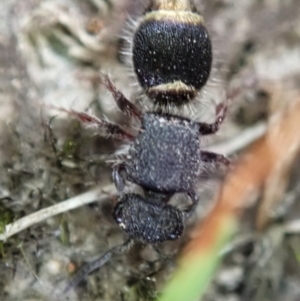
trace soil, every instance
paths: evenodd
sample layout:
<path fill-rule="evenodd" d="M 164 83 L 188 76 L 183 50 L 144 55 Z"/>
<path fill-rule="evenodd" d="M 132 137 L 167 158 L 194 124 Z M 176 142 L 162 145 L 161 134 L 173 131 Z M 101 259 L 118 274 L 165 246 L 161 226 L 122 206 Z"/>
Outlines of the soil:
<path fill-rule="evenodd" d="M 10 223 L 39 210 L 53 205 L 97 187 L 102 191 L 103 200 L 46 219 L 18 233 L 0 244 L 0 299 L 4 301 L 64 300 L 154 300 L 176 268 L 176 259 L 182 248 L 190 238 L 193 225 L 202 218 L 213 205 L 211 201 L 223 179 L 224 171 L 213 167 L 206 178 L 198 182 L 201 199 L 198 212 L 188 223 L 181 239 L 156 246 L 158 253 L 150 246 L 136 245 L 126 253 L 114 256 L 101 269 L 94 272 L 66 296 L 59 295 L 60 290 L 78 267 L 126 240 L 126 237 L 110 215 L 117 195 L 111 188 L 111 164 L 125 152 L 121 142 L 101 137 L 90 129 L 86 129 L 70 116 L 54 110 L 52 105 L 90 113 L 128 127 L 129 121 L 115 106 L 112 96 L 96 79 L 99 71 L 109 74 L 116 86 L 134 102 L 138 102 L 140 94 L 126 58 L 120 54 L 132 29 L 128 20 L 139 20 L 147 4 L 137 0 L 42 0 L 2 0 L 0 16 L 0 191 L 0 232 Z M 262 135 L 270 117 L 292 102 L 300 91 L 300 6 L 297 0 L 282 1 L 278 0 L 195 0 L 195 4 L 203 16 L 213 43 L 214 61 L 210 79 L 195 103 L 179 113 L 196 120 L 213 121 L 216 104 L 221 102 L 225 91 L 237 91 L 230 102 L 226 121 L 217 135 L 204 140 L 204 147 L 217 150 L 235 160 L 248 145 Z M 239 232 L 233 240 L 203 300 L 290 300 L 300 300 L 299 234 L 288 235 L 282 226 L 300 218 L 297 201 L 299 197 L 300 161 L 296 160 L 288 176 L 286 189 L 272 209 L 267 227 L 258 232 L 256 220 L 260 195 L 254 196 L 241 221 Z M 181 207 L 186 205 L 179 196 L 173 202 Z M 247 141 L 243 139 L 248 130 L 252 133 Z M 240 142 L 237 147 L 230 144 L 234 139 Z M 145 102 L 144 107 L 151 108 L 151 104 Z M 139 189 L 130 185 L 129 190 Z"/>

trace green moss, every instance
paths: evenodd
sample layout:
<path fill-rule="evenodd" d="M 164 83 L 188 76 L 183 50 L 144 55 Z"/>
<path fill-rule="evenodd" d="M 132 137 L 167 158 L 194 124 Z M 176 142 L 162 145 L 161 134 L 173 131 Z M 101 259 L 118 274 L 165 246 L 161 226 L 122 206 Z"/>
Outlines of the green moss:
<path fill-rule="evenodd" d="M 12 222 L 14 218 L 14 214 L 13 211 L 7 208 L 0 207 L 0 233 L 4 233 L 6 225 Z"/>

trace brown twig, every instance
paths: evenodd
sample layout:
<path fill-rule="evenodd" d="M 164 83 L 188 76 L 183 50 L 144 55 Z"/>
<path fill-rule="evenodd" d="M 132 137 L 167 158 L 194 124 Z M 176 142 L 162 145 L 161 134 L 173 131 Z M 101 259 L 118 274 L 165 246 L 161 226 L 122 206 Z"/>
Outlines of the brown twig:
<path fill-rule="evenodd" d="M 215 240 L 220 224 L 225 218 L 229 218 L 233 216 L 248 205 L 247 201 L 253 193 L 257 193 L 276 168 L 282 164 L 291 167 L 300 149 L 299 121 L 300 111 L 300 97 L 294 103 L 271 120 L 267 133 L 261 138 L 257 142 L 253 143 L 236 164 L 225 180 L 222 190 L 217 198 L 216 205 L 212 211 L 202 224 L 197 227 L 195 231 L 197 237 L 190 242 L 185 251 L 183 260 L 189 257 L 189 253 L 193 253 L 197 250 L 202 250 L 211 244 L 211 241 Z M 263 204 L 258 215 L 258 228 L 261 229 L 266 225 L 265 210 L 269 210 L 268 204 Z"/>

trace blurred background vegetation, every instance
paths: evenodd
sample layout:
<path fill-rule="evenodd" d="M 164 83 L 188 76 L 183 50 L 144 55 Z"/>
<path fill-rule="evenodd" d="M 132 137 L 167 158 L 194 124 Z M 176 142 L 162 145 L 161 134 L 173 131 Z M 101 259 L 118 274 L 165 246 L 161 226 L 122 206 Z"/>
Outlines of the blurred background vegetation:
<path fill-rule="evenodd" d="M 6 225 L 43 208 L 48 207 L 84 192 L 96 186 L 107 192 L 107 199 L 48 219 L 0 243 L 0 300 L 58 300 L 52 292 L 79 266 L 124 240 L 124 235 L 114 222 L 110 214 L 113 204 L 111 192 L 108 188 L 111 182 L 111 162 L 116 151 L 120 149 L 120 143 L 92 135 L 71 118 L 50 111 L 48 105 L 52 104 L 77 110 L 86 110 L 100 117 L 104 116 L 123 125 L 128 121 L 115 107 L 110 95 L 95 79 L 99 71 L 109 74 L 119 89 L 134 102 L 140 95 L 126 58 L 119 54 L 126 44 L 125 37 L 129 36 L 128 19 L 139 20 L 148 1 L 128 0 L 1 0 L 0 20 L 0 232 L 4 231 Z M 191 109 L 180 113 L 205 122 L 213 116 L 215 104 L 221 101 L 225 90 L 238 91 L 230 103 L 228 117 L 219 134 L 203 141 L 205 147 L 228 155 L 234 160 L 238 160 L 241 153 L 268 130 L 276 128 L 282 118 L 273 119 L 299 98 L 300 76 L 300 7 L 297 0 L 284 1 L 280 0 L 194 0 L 203 16 L 213 42 L 214 66 L 209 82 Z M 237 232 L 222 253 L 222 264 L 218 268 L 202 300 L 300 300 L 299 239 L 297 223 L 299 218 L 300 168 L 297 152 L 292 154 L 288 151 L 273 163 L 272 172 L 265 176 L 260 190 L 256 190 L 243 206 L 244 211 Z M 178 241 L 165 243 L 158 247 L 164 257 L 158 256 L 150 246 L 137 245 L 128 253 L 115 257 L 99 271 L 94 272 L 89 278 L 65 299 L 72 300 L 155 300 L 176 268 L 176 260 L 184 246 L 197 235 L 193 229 L 196 222 L 202 220 L 213 206 L 215 193 L 223 182 L 223 172 L 213 168 L 208 177 L 199 181 L 199 193 L 201 204 L 197 213 L 187 226 L 184 236 Z M 260 157 L 261 164 L 266 163 L 267 157 Z M 278 134 L 278 145 L 285 145 Z M 180 207 L 182 199 L 173 201 Z M 246 168 L 246 174 L 254 171 Z"/>

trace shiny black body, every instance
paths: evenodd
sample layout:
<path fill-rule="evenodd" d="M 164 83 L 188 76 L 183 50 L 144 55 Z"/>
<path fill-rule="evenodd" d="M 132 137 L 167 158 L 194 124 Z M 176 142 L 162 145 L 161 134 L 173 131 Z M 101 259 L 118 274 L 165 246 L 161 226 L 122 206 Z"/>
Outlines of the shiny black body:
<path fill-rule="evenodd" d="M 134 70 L 138 80 L 147 95 L 155 102 L 164 106 L 170 104 L 180 105 L 185 103 L 194 98 L 197 91 L 203 87 L 208 79 L 210 73 L 212 61 L 212 50 L 211 43 L 206 28 L 200 23 L 196 24 L 188 22 L 184 22 L 168 20 L 145 20 L 138 28 L 134 36 L 132 49 Z M 153 87 L 174 82 L 181 82 L 190 87 L 192 89 L 170 88 L 163 90 L 149 90 Z"/>
<path fill-rule="evenodd" d="M 78 272 L 70 283 L 65 292 L 76 285 L 89 273 L 107 262 L 113 254 L 123 252 L 134 241 L 145 243 L 156 243 L 179 238 L 184 229 L 184 222 L 194 211 L 198 202 L 196 188 L 200 176 L 208 163 L 229 165 L 229 161 L 223 155 L 201 150 L 201 136 L 217 133 L 225 117 L 227 106 L 225 102 L 216 107 L 216 120 L 212 123 L 199 122 L 170 113 L 169 107 L 179 107 L 191 101 L 205 84 L 209 77 L 212 61 L 211 43 L 202 18 L 192 7 L 189 1 L 167 1 L 151 0 L 152 8 L 146 11 L 135 31 L 132 43 L 132 56 L 134 72 L 140 85 L 150 102 L 154 104 L 155 111 L 143 111 L 123 95 L 106 76 L 100 75 L 99 80 L 112 94 L 118 108 L 130 118 L 140 123 L 138 131 L 133 134 L 117 125 L 87 114 L 73 111 L 66 111 L 75 116 L 83 123 L 98 129 L 105 136 L 129 141 L 129 151 L 125 159 L 114 164 L 112 176 L 117 189 L 121 194 L 113 212 L 114 219 L 129 237 L 124 244 L 113 248 Z M 192 202 L 188 209 L 182 211 L 166 203 L 177 192 L 184 193 Z M 126 186 L 126 180 L 138 185 L 144 190 L 144 196 L 124 191 Z"/>

